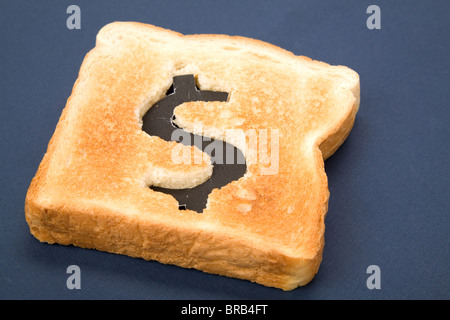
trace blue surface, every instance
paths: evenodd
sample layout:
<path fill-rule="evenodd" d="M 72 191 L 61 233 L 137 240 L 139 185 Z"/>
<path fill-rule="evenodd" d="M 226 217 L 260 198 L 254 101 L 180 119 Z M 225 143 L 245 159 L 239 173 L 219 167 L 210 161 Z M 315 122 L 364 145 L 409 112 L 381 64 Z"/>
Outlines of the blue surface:
<path fill-rule="evenodd" d="M 449 147 L 450 55 L 449 1 L 211 1 L 76 1 L 2 1 L 0 5 L 0 28 L 2 73 L 0 89 L 1 152 L 0 267 L 0 298 L 5 299 L 450 299 L 450 291 Z M 333 64 L 347 65 L 359 73 L 361 80 L 361 105 L 354 128 L 346 142 L 336 154 L 325 163 L 331 195 L 326 223 L 326 241 L 323 261 L 317 276 L 308 286 L 287 292 L 243 281 L 112 254 L 67 246 L 40 244 L 30 233 L 24 218 L 24 200 L 28 186 L 38 167 L 72 87 L 85 54 L 94 46 L 95 35 L 102 26 L 116 20 L 146 22 L 183 33 L 220 33 L 251 37 L 272 43 L 295 53 Z M 381 30 L 370 30 L 366 27 L 367 7 L 376 3 L 381 9 Z M 66 268 L 73 263 L 81 267 L 81 290 L 68 290 Z M 81 8 L 81 30 L 68 30 L 66 8 L 75 3 Z M 381 272 L 381 289 L 369 290 L 366 285 L 368 265 L 379 265 Z"/>

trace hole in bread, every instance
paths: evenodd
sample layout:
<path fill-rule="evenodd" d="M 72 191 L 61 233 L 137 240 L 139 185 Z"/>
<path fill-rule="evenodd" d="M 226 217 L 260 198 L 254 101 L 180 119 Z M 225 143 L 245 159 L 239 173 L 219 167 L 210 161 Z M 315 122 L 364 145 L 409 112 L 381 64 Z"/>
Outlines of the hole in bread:
<path fill-rule="evenodd" d="M 169 43 L 165 40 L 160 38 L 152 37 L 149 40 L 152 42 L 157 43 L 166 44 Z"/>
<path fill-rule="evenodd" d="M 180 127 L 176 125 L 175 121 L 176 117 L 174 114 L 171 119 L 171 122 L 172 126 L 173 126 L 178 129 L 180 129 Z"/>
<path fill-rule="evenodd" d="M 174 72 L 175 74 L 179 74 L 183 73 L 183 68 L 184 70 L 187 66 L 185 62 L 184 62 L 179 61 L 175 63 L 174 68 Z"/>
<path fill-rule="evenodd" d="M 173 83 L 168 90 L 167 89 L 166 96 L 174 93 L 174 88 Z"/>
<path fill-rule="evenodd" d="M 233 51 L 240 50 L 240 48 L 232 46 L 226 46 L 222 47 L 222 49 L 230 51 Z"/>
<path fill-rule="evenodd" d="M 266 62 L 271 62 L 278 63 L 280 62 L 271 57 L 267 55 L 257 53 L 253 52 L 251 52 L 251 54 L 259 59 L 264 60 Z"/>
<path fill-rule="evenodd" d="M 214 188 L 220 188 L 244 176 L 247 170 L 245 159 L 241 150 L 233 146 L 222 141 L 203 137 L 184 131 L 186 136 L 190 136 L 190 139 L 182 139 L 180 142 L 186 145 L 194 145 L 210 155 L 213 166 L 213 172 L 210 178 L 203 183 L 192 188 L 184 189 L 173 189 L 151 186 L 152 190 L 172 195 L 178 201 L 180 210 L 188 209 L 201 212 L 206 208 L 208 196 Z M 199 90 L 198 86 L 193 75 L 174 76 L 173 85 L 169 89 L 166 96 L 151 107 L 143 117 L 143 121 L 142 130 L 153 136 L 158 136 L 166 141 L 177 141 L 176 139 L 172 140 L 174 131 L 182 129 L 175 125 L 173 121 L 175 120 L 174 111 L 175 107 L 185 102 L 192 101 L 220 101 L 224 102 L 228 101 L 229 94 L 227 92 Z M 219 145 L 224 149 L 220 149 L 213 144 Z M 217 157 L 218 152 L 221 156 Z M 230 152 L 234 154 L 226 154 Z"/>

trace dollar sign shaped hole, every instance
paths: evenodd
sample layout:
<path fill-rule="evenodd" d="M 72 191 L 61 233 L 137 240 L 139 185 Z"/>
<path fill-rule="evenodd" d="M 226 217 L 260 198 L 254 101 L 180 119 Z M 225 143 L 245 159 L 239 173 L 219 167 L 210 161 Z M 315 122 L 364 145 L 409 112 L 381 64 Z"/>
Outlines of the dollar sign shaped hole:
<path fill-rule="evenodd" d="M 217 148 L 206 148 L 212 143 L 216 143 L 216 140 L 193 134 L 185 131 L 184 136 L 190 135 L 190 139 L 182 139 L 181 143 L 188 145 L 194 145 L 195 141 L 201 141 L 201 145 L 195 144 L 198 148 L 212 156 L 213 172 L 210 178 L 203 183 L 195 187 L 187 189 L 173 189 L 151 186 L 150 188 L 156 191 L 172 195 L 178 201 L 180 210 L 190 209 L 201 213 L 206 206 L 208 196 L 214 188 L 219 188 L 226 185 L 231 182 L 237 180 L 244 175 L 247 169 L 244 156 L 239 149 L 225 142 L 220 141 L 223 148 L 223 159 L 229 159 L 233 156 L 234 162 L 224 161 L 216 162 L 213 156 L 210 152 L 217 150 Z M 194 101 L 220 101 L 227 102 L 229 94 L 227 92 L 200 90 L 196 85 L 194 75 L 183 75 L 173 77 L 173 84 L 166 94 L 166 96 L 154 104 L 143 117 L 143 123 L 142 130 L 148 134 L 154 136 L 158 136 L 167 141 L 172 141 L 173 131 L 183 129 L 178 127 L 173 123 L 174 117 L 174 109 L 179 105 L 185 102 Z M 226 155 L 227 152 L 233 152 L 233 155 Z"/>

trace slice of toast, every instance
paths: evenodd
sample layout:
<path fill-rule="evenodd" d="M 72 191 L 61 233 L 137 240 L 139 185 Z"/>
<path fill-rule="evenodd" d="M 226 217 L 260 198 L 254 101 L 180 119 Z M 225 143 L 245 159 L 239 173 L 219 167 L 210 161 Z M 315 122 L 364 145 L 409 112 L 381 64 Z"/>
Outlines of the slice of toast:
<path fill-rule="evenodd" d="M 47 150 L 26 195 L 25 214 L 32 234 L 41 241 L 96 249 L 248 280 L 289 291 L 310 282 L 318 271 L 324 245 L 324 223 L 329 197 L 324 162 L 343 142 L 351 130 L 359 104 L 359 76 L 345 66 L 333 66 L 294 54 L 264 42 L 236 36 L 214 35 L 185 35 L 153 26 L 134 22 L 114 22 L 103 27 L 97 35 L 96 46 L 85 57 L 71 95 L 63 111 Z M 173 161 L 173 150 L 180 144 L 149 135 L 142 130 L 142 118 L 149 108 L 164 97 L 176 75 L 194 74 L 199 89 L 228 92 L 228 101 L 211 102 L 197 101 L 183 103 L 175 109 L 176 124 L 188 131 L 230 143 L 243 151 L 248 166 L 244 176 L 210 193 L 206 209 L 201 213 L 190 210 L 179 210 L 178 202 L 170 195 L 152 190 L 150 186 L 170 188 L 189 188 L 202 183 L 211 175 L 212 164 L 207 156 L 195 163 Z M 262 148 L 249 147 L 250 133 L 256 134 L 259 146 L 267 142 L 266 158 L 262 157 Z M 181 148 L 198 155 L 203 153 L 195 147 L 185 146 Z"/>

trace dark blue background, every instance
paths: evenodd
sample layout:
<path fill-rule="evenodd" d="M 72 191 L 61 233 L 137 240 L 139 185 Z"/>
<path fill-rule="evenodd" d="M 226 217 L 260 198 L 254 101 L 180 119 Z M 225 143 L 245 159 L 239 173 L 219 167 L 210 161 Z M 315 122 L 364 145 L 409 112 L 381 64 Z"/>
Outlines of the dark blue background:
<path fill-rule="evenodd" d="M 1 74 L 0 81 L 1 184 L 0 189 L 0 298 L 7 299 L 450 299 L 450 291 L 449 147 L 450 67 L 450 1 L 312 1 L 56 1 L 2 1 L 0 5 Z M 94 46 L 96 33 L 103 25 L 116 20 L 145 22 L 184 33 L 219 33 L 251 37 L 272 43 L 295 53 L 333 64 L 347 65 L 359 73 L 361 80 L 361 105 L 354 128 L 345 144 L 325 163 L 331 195 L 326 223 L 326 242 L 323 262 L 315 279 L 307 286 L 288 292 L 243 281 L 112 254 L 68 246 L 42 244 L 30 235 L 24 216 L 24 200 L 28 186 L 38 167 L 72 87 L 85 54 Z M 381 7 L 381 30 L 368 30 L 366 7 L 375 3 Z M 81 30 L 68 30 L 66 9 L 71 3 L 81 7 Z M 73 263 L 81 268 L 81 290 L 68 290 L 66 268 Z M 366 286 L 368 265 L 378 265 L 381 270 L 381 290 L 369 290 Z"/>

